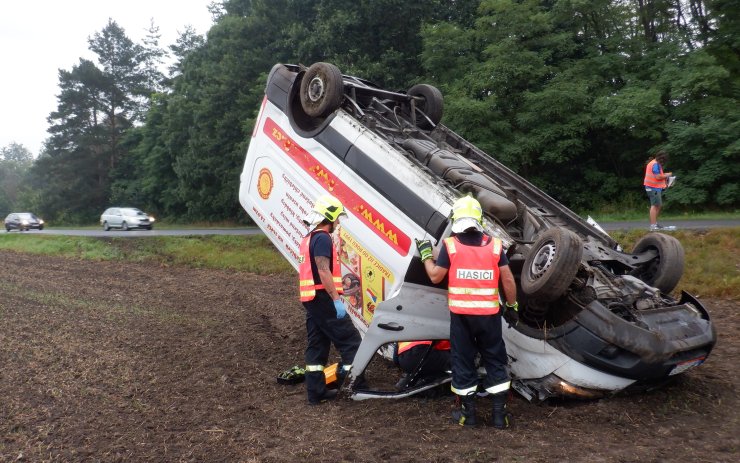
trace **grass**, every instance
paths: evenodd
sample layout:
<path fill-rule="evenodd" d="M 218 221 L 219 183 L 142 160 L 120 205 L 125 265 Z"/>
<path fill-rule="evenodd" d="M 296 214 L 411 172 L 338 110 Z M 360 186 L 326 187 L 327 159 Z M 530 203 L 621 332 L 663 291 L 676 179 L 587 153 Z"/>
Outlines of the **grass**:
<path fill-rule="evenodd" d="M 0 234 L 0 249 L 35 254 L 43 254 L 71 258 L 112 261 L 123 260 L 146 262 L 155 262 L 166 265 L 184 265 L 197 268 L 209 268 L 241 271 L 264 275 L 295 272 L 264 235 L 230 235 L 150 237 L 146 239 L 81 237 L 25 234 Z M 679 240 L 684 248 L 686 257 L 684 274 L 678 288 L 702 297 L 740 298 L 740 227 L 703 231 L 682 230 L 670 234 Z M 611 232 L 611 236 L 626 250 L 632 250 L 636 242 L 645 234 L 644 230 Z"/>
<path fill-rule="evenodd" d="M 2 234 L 0 238 L 0 249 L 33 254 L 41 254 L 72 258 L 106 261 L 126 260 L 133 261 L 183 265 L 199 268 L 209 268 L 242 271 L 263 275 L 293 272 L 292 266 L 279 254 L 266 237 L 262 235 L 234 236 L 228 235 L 171 237 L 150 237 L 146 239 L 112 238 L 19 234 Z"/>
<path fill-rule="evenodd" d="M 680 290 L 685 290 L 699 297 L 719 297 L 735 299 L 740 299 L 740 227 L 711 229 L 707 231 L 679 231 L 669 233 L 681 242 L 685 252 L 684 274 L 677 287 Z M 613 238 L 622 245 L 625 250 L 632 250 L 636 242 L 646 233 L 642 230 L 630 230 L 610 233 Z"/>
<path fill-rule="evenodd" d="M 733 220 L 740 219 L 740 211 L 721 212 L 717 211 L 693 212 L 665 211 L 661 213 L 659 222 L 674 220 Z M 598 222 L 627 221 L 648 221 L 648 208 L 642 210 L 603 210 L 580 213 L 578 214 L 584 218 L 589 215 Z"/>

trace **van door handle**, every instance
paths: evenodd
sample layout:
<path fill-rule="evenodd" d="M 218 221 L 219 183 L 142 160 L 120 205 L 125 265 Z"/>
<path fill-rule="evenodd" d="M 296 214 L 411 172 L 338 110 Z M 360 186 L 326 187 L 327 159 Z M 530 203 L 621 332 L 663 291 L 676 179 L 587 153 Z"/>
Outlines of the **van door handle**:
<path fill-rule="evenodd" d="M 405 327 L 401 326 L 394 322 L 390 322 L 392 323 L 379 323 L 378 326 L 379 328 L 392 331 L 402 331 Z"/>

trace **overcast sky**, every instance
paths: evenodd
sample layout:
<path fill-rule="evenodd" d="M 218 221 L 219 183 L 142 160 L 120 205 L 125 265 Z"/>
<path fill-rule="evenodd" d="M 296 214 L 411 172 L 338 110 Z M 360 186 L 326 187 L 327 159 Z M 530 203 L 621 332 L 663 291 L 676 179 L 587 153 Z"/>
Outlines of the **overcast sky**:
<path fill-rule="evenodd" d="M 37 157 L 47 133 L 47 116 L 57 108 L 58 69 L 70 70 L 82 57 L 93 60 L 94 56 L 88 49 L 87 38 L 106 27 L 109 18 L 113 19 L 135 43 L 140 43 L 153 19 L 161 35 L 160 46 L 165 49 L 174 42 L 186 25 L 190 25 L 202 36 L 211 26 L 211 15 L 206 8 L 213 0 L 0 0 L 0 149 L 14 142 L 24 145 Z"/>

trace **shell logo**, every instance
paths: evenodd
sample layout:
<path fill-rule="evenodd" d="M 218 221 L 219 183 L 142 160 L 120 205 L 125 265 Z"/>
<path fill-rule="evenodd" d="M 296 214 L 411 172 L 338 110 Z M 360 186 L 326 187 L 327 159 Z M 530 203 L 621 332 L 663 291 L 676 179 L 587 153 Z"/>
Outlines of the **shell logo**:
<path fill-rule="evenodd" d="M 257 184 L 257 188 L 259 195 L 262 199 L 268 199 L 273 188 L 274 183 L 272 175 L 269 169 L 263 167 L 259 172 Z"/>

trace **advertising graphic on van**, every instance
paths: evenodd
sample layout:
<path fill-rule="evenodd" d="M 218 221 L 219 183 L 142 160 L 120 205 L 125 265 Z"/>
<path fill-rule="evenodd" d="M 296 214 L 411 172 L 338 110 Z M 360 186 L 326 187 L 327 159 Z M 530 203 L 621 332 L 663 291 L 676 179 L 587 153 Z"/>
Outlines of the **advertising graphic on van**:
<path fill-rule="evenodd" d="M 264 168 L 260 170 L 258 178 L 258 193 L 262 199 L 268 200 L 273 187 L 273 180 L 272 175 L 269 169 Z"/>
<path fill-rule="evenodd" d="M 343 283 L 345 299 L 348 303 L 350 310 L 355 312 L 355 316 L 360 318 L 366 326 L 370 325 L 376 306 L 384 300 L 386 288 L 390 287 L 394 281 L 393 276 L 389 269 L 360 244 L 358 240 L 345 230 L 341 228 L 340 235 L 340 260 L 344 265 L 348 273 L 343 272 Z"/>
<path fill-rule="evenodd" d="M 300 221 L 306 215 L 311 203 L 308 197 L 286 173 L 279 174 L 277 180 L 273 172 L 279 173 L 283 170 L 273 165 L 274 161 L 268 158 L 261 158 L 255 167 L 253 180 L 257 195 L 261 200 L 251 206 L 250 213 L 258 224 L 276 244 L 281 253 L 295 266 L 297 266 L 298 250 L 301 240 L 307 232 L 306 226 Z"/>
<path fill-rule="evenodd" d="M 294 141 L 276 124 L 274 120 L 268 117 L 264 125 L 264 133 L 285 153 L 330 193 L 341 201 L 346 210 L 354 211 L 373 231 L 402 256 L 406 256 L 410 249 L 411 241 L 409 237 L 398 229 L 393 223 L 368 204 L 347 185 L 321 163 L 310 153 Z"/>

